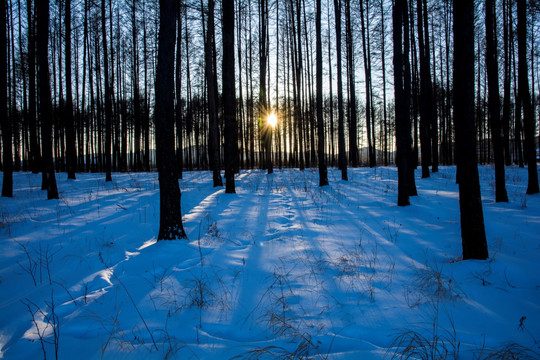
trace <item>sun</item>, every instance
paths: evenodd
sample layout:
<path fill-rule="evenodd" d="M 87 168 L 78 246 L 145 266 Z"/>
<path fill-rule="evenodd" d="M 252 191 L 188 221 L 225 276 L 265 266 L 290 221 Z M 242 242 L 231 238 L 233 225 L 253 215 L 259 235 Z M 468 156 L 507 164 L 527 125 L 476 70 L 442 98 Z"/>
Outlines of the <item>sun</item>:
<path fill-rule="evenodd" d="M 277 124 L 278 121 L 277 116 L 274 112 L 273 112 L 268 115 L 267 120 L 268 125 L 269 125 L 274 128 Z"/>

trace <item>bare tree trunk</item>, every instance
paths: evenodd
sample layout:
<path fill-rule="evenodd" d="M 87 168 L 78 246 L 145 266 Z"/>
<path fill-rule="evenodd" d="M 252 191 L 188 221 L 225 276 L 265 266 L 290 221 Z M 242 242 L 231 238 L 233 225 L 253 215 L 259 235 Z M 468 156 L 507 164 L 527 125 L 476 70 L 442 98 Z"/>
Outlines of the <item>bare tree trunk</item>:
<path fill-rule="evenodd" d="M 3 174 L 2 197 L 13 197 L 13 181 L 12 177 L 13 167 L 12 144 L 12 125 L 7 113 L 7 77 L 6 73 L 7 67 L 7 56 L 6 52 L 7 44 L 6 31 L 7 27 L 6 20 L 6 0 L 0 0 L 0 30 L 0 114 L 2 129 L 3 169 Z"/>
<path fill-rule="evenodd" d="M 316 0 L 316 103 L 317 121 L 318 143 L 319 180 L 319 186 L 324 186 L 329 184 L 328 181 L 326 160 L 325 151 L 325 142 L 323 116 L 323 98 L 322 94 L 323 82 L 322 49 L 321 30 L 321 0 Z"/>
<path fill-rule="evenodd" d="M 502 123 L 503 139 L 505 154 L 505 165 L 510 166 L 512 162 L 510 148 L 510 103 L 511 81 L 511 67 L 510 63 L 511 61 L 509 39 L 509 29 L 508 12 L 509 11 L 508 0 L 503 0 L 503 37 L 504 59 L 504 71 L 503 90 L 504 88 L 503 106 Z"/>
<path fill-rule="evenodd" d="M 66 151 L 68 179 L 75 179 L 75 173 L 77 168 L 76 143 L 74 125 L 73 109 L 72 86 L 71 59 L 71 0 L 66 0 L 65 5 L 65 62 L 66 90 L 65 122 L 66 132 Z"/>
<path fill-rule="evenodd" d="M 470 155 L 476 153 L 474 122 L 474 3 L 467 1 L 455 1 L 454 6 L 454 88 L 454 118 L 456 130 L 456 139 L 461 225 L 463 259 L 487 259 L 488 255 L 477 164 L 476 157 Z"/>
<path fill-rule="evenodd" d="M 42 134 L 43 172 L 45 183 L 41 186 L 46 188 L 48 199 L 58 199 L 58 192 L 56 183 L 55 172 L 52 153 L 52 133 L 51 110 L 51 101 L 48 54 L 49 14 L 49 1 L 36 1 L 37 25 L 37 45 L 39 65 L 38 72 L 40 90 L 39 88 L 40 100 L 39 104 L 40 110 Z"/>
<path fill-rule="evenodd" d="M 260 162 L 262 162 L 270 175 L 273 171 L 273 167 L 271 155 L 271 146 L 272 128 L 268 125 L 266 121 L 269 111 L 267 101 L 267 81 L 268 45 L 267 41 L 268 25 L 268 0 L 258 0 L 259 10 L 259 69 L 260 73 L 259 88 L 259 103 L 258 107 L 259 111 L 259 131 L 261 143 L 261 147 Z"/>
<path fill-rule="evenodd" d="M 218 129 L 218 118 L 216 92 L 214 79 L 215 75 L 215 68 L 213 51 L 215 38 L 214 31 L 214 0 L 208 0 L 208 15 L 206 31 L 205 48 L 206 75 L 208 99 L 209 121 L 209 147 L 211 168 L 213 171 L 213 183 L 214 187 L 223 186 L 222 179 L 220 173 L 220 153 L 219 149 L 220 145 Z M 204 22 L 204 14 L 203 16 L 203 24 Z"/>
<path fill-rule="evenodd" d="M 222 0 L 223 18 L 222 17 L 223 37 L 223 53 L 222 76 L 225 135 L 224 163 L 225 167 L 226 193 L 235 193 L 235 182 L 234 178 L 235 170 L 235 165 L 238 161 L 238 150 L 237 137 L 238 131 L 236 117 L 236 100 L 235 89 L 234 32 L 235 27 L 234 16 L 234 0 Z"/>
<path fill-rule="evenodd" d="M 33 0 L 27 0 L 27 11 L 28 33 L 28 68 L 29 88 L 28 113 L 30 137 L 30 155 L 32 172 L 36 174 L 42 169 L 40 148 L 38 138 L 38 131 L 36 119 L 36 110 L 37 106 L 36 101 L 36 50 L 34 18 L 32 12 Z"/>
<path fill-rule="evenodd" d="M 160 225 L 158 240 L 170 240 L 187 238 L 182 224 L 181 207 L 181 196 L 176 169 L 174 138 L 174 59 L 175 37 L 175 0 L 160 0 L 160 20 L 158 46 L 158 59 L 156 76 L 155 99 L 156 145 L 157 164 L 159 176 L 160 210 Z"/>
<path fill-rule="evenodd" d="M 432 120 L 432 97 L 431 80 L 429 56 L 429 42 L 428 29 L 423 27 L 423 12 L 428 10 L 423 8 L 422 0 L 417 0 L 417 17 L 418 39 L 420 63 L 420 125 L 421 158 L 422 172 L 422 178 L 426 178 L 430 176 L 429 164 L 431 166 L 431 136 L 430 132 Z"/>
<path fill-rule="evenodd" d="M 393 9 L 393 23 L 394 73 L 396 132 L 397 153 L 396 162 L 398 169 L 398 206 L 405 206 L 410 205 L 409 197 L 410 193 L 410 174 L 413 168 L 411 153 L 411 147 L 412 143 L 411 132 L 410 104 L 411 82 L 409 55 L 409 40 L 408 7 L 407 0 L 396 0 Z M 412 180 L 414 184 L 414 176 Z"/>
<path fill-rule="evenodd" d="M 176 160 L 177 164 L 178 178 L 182 180 L 183 174 L 183 141 L 182 96 L 181 91 L 182 87 L 181 60 L 182 34 L 182 8 L 183 4 L 182 0 L 178 0 L 176 7 L 177 30 L 176 53 L 176 67 L 175 71 L 176 73 L 175 80 L 176 108 L 175 116 L 176 124 Z"/>
<path fill-rule="evenodd" d="M 351 18 L 350 0 L 345 0 L 346 24 L 346 43 L 347 59 L 348 89 L 349 89 L 348 100 L 349 140 L 349 161 L 352 167 L 357 167 L 359 163 L 359 154 L 357 142 L 358 133 L 356 99 L 355 74 L 354 51 Z M 361 0 L 360 3 L 362 17 L 363 15 L 363 5 Z M 369 76 L 369 73 L 366 77 L 366 80 Z M 364 39 L 364 33 L 362 33 Z"/>
<path fill-rule="evenodd" d="M 499 81 L 497 48 L 495 6 L 495 0 L 486 0 L 486 12 L 485 16 L 486 36 L 486 64 L 488 75 L 489 117 L 491 128 L 491 135 L 494 149 L 496 186 L 496 202 L 508 202 L 508 198 L 505 185 L 504 150 L 501 135 L 500 111 Z"/>
<path fill-rule="evenodd" d="M 105 144 L 105 161 L 106 181 L 112 181 L 111 170 L 111 154 L 112 132 L 112 115 L 111 92 L 111 86 L 109 78 L 108 51 L 107 44 L 106 23 L 105 0 L 101 0 L 102 32 L 103 50 L 104 72 L 105 107 L 105 124 L 106 128 L 105 131 L 106 135 Z"/>
<path fill-rule="evenodd" d="M 533 117 L 533 112 L 529 88 L 527 57 L 527 5 L 525 0 L 517 0 L 518 8 L 518 63 L 519 92 L 523 107 L 524 119 L 525 151 L 525 155 L 528 166 L 528 181 L 527 194 L 535 194 L 540 192 L 538 180 L 535 146 L 535 121 Z"/>
<path fill-rule="evenodd" d="M 342 60 L 341 51 L 342 47 L 341 40 L 341 0 L 334 0 L 334 6 L 336 26 L 336 35 L 337 57 L 337 68 L 338 114 L 338 131 L 339 165 L 342 175 L 342 180 L 348 180 L 347 167 L 347 163 L 345 147 L 344 122 L 343 97 L 342 70 Z"/>

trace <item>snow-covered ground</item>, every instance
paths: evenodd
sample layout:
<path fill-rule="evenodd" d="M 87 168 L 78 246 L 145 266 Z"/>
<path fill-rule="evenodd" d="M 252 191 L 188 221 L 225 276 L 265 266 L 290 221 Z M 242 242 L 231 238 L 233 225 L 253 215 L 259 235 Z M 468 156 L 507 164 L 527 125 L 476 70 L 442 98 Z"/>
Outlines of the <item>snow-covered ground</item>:
<path fill-rule="evenodd" d="M 408 208 L 397 207 L 396 168 L 349 169 L 349 182 L 343 182 L 335 169 L 329 170 L 330 186 L 319 188 L 316 170 L 278 170 L 270 176 L 261 170 L 243 171 L 236 178 L 237 194 L 225 194 L 223 188 L 213 189 L 210 172 L 187 172 L 181 181 L 183 221 L 190 241 L 155 242 L 160 217 L 157 173 L 116 173 L 108 184 L 103 174 L 77 174 L 77 181 L 67 181 L 64 174 L 57 175 L 60 200 L 46 200 L 46 192 L 40 190 L 41 175 L 14 173 L 14 199 L 0 198 L 0 358 L 19 359 L 59 358 L 64 359 L 206 359 L 255 358 L 376 359 L 417 352 L 416 358 L 445 358 L 478 359 L 511 353 L 540 358 L 540 195 L 526 196 L 527 169 L 507 168 L 507 185 L 510 203 L 494 203 L 494 168 L 480 167 L 484 210 L 490 257 L 488 261 L 462 261 L 458 198 L 454 167 L 444 167 L 429 179 L 417 179 L 419 194 Z"/>

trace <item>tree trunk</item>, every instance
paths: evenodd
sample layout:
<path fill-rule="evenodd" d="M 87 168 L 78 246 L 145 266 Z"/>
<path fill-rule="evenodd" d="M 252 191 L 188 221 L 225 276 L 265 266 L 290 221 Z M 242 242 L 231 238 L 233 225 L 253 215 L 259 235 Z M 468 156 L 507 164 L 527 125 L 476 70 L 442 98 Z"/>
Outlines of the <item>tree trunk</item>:
<path fill-rule="evenodd" d="M 108 54 L 106 30 L 106 23 L 105 0 L 101 0 L 102 32 L 103 51 L 104 71 L 104 79 L 105 101 L 105 127 L 106 125 L 105 134 L 106 137 L 105 142 L 105 161 L 106 181 L 112 181 L 111 170 L 111 154 L 112 132 L 112 115 L 111 92 L 111 85 L 109 81 L 109 75 Z"/>
<path fill-rule="evenodd" d="M 49 70 L 48 51 L 49 17 L 49 1 L 36 1 L 37 25 L 37 45 L 39 65 L 38 72 L 40 89 L 39 90 L 40 99 L 39 103 L 41 119 L 43 165 L 44 183 L 42 187 L 46 187 L 48 199 L 58 199 L 58 192 L 56 182 L 52 151 L 52 139 L 51 100 Z"/>
<path fill-rule="evenodd" d="M 75 179 L 75 174 L 77 167 L 76 144 L 74 125 L 73 109 L 72 86 L 71 59 L 71 0 L 66 0 L 65 5 L 65 65 L 66 87 L 66 104 L 65 108 L 66 146 L 66 151 L 68 179 Z"/>
<path fill-rule="evenodd" d="M 220 143 L 219 138 L 217 102 L 215 84 L 214 80 L 216 67 L 215 68 L 213 51 L 215 38 L 214 31 L 214 0 L 208 0 L 208 13 L 205 50 L 206 76 L 208 99 L 209 123 L 209 139 L 210 165 L 213 172 L 213 183 L 214 187 L 223 186 L 220 170 L 220 150 L 219 152 Z M 204 15 L 203 17 L 203 24 L 204 22 Z"/>
<path fill-rule="evenodd" d="M 181 91 L 182 87 L 181 60 L 182 36 L 182 0 L 178 0 L 176 12 L 177 24 L 176 58 L 176 67 L 175 71 L 176 73 L 175 80 L 176 108 L 175 116 L 176 124 L 176 160 L 177 164 L 178 178 L 182 180 L 183 174 L 183 140 L 182 107 L 182 97 Z"/>
<path fill-rule="evenodd" d="M 420 63 L 420 131 L 421 153 L 422 178 L 426 178 L 430 176 L 429 166 L 431 165 L 431 142 L 430 129 L 432 121 L 432 96 L 430 66 L 429 55 L 428 29 L 423 27 L 423 11 L 427 11 L 427 9 L 423 10 L 423 5 L 422 0 L 417 0 L 417 17 L 418 39 Z"/>
<path fill-rule="evenodd" d="M 496 202 L 508 202 L 508 198 L 505 185 L 504 150 L 501 135 L 500 112 L 499 80 L 498 65 L 496 29 L 495 4 L 495 0 L 486 0 L 486 12 L 485 16 L 486 36 L 486 64 L 488 76 L 488 88 L 489 115 L 491 130 L 491 135 L 494 149 L 495 165 L 496 195 Z"/>
<path fill-rule="evenodd" d="M 174 120 L 174 60 L 175 38 L 175 0 L 160 0 L 160 20 L 158 44 L 158 58 L 156 74 L 155 97 L 156 149 L 157 163 L 159 177 L 160 209 L 160 224 L 158 240 L 170 240 L 187 238 L 182 224 L 181 207 L 181 193 L 179 187 L 175 161 Z"/>
<path fill-rule="evenodd" d="M 30 136 L 30 150 L 31 168 L 32 172 L 36 174 L 42 170 L 41 155 L 38 137 L 38 131 L 36 119 L 36 110 L 37 106 L 36 101 L 36 50 L 35 33 L 34 18 L 32 12 L 33 0 L 27 0 L 28 41 L 28 74 L 29 84 L 28 117 Z"/>
<path fill-rule="evenodd" d="M 356 100 L 355 79 L 354 49 L 351 19 L 350 0 L 345 0 L 346 18 L 346 38 L 347 60 L 347 70 L 349 85 L 348 107 L 349 133 L 349 161 L 352 167 L 358 167 L 359 163 L 359 154 L 357 142 L 358 133 L 357 126 L 357 115 Z M 360 2 L 362 17 L 363 15 L 363 9 L 362 0 Z M 362 34 L 364 40 L 364 31 Z M 369 76 L 369 73 L 366 77 L 366 80 Z"/>
<path fill-rule="evenodd" d="M 518 88 L 523 107 L 524 121 L 525 149 L 525 156 L 528 166 L 528 181 L 527 194 L 535 194 L 540 192 L 538 180 L 538 175 L 536 162 L 535 139 L 535 121 L 533 117 L 533 112 L 529 88 L 527 57 L 527 5 L 525 0 L 518 0 Z"/>
<path fill-rule="evenodd" d="M 319 180 L 319 186 L 324 186 L 329 184 L 328 181 L 326 160 L 325 151 L 325 142 L 323 116 L 323 98 L 322 94 L 323 82 L 322 49 L 321 30 L 321 0 L 316 0 L 316 103 L 317 121 L 318 143 Z"/>
<path fill-rule="evenodd" d="M 2 197 L 13 197 L 13 182 L 12 177 L 13 167 L 12 144 L 12 125 L 7 113 L 7 77 L 6 73 L 7 67 L 7 57 L 6 50 L 7 46 L 6 29 L 6 0 L 0 0 L 0 7 L 0 21 L 0 104 L 0 113 L 2 129 L 3 167 L 3 174 Z"/>
<path fill-rule="evenodd" d="M 226 193 L 235 193 L 235 182 L 234 177 L 238 154 L 237 133 L 235 84 L 234 33 L 235 28 L 234 15 L 234 0 L 222 0 L 223 18 L 222 17 L 223 35 L 223 53 L 222 76 L 223 98 L 225 131 L 224 167 L 225 167 Z"/>
<path fill-rule="evenodd" d="M 476 154 L 474 108 L 474 3 L 467 1 L 455 1 L 454 6 L 454 117 L 456 131 L 457 167 L 461 224 L 463 259 L 487 259 L 488 255 L 477 164 L 476 159 L 472 154 Z"/>
<path fill-rule="evenodd" d="M 398 197 L 397 206 L 404 206 L 410 205 L 409 196 L 409 185 L 410 175 L 413 165 L 411 162 L 411 147 L 412 143 L 411 132 L 410 104 L 411 80 L 409 58 L 409 38 L 408 9 L 407 0 L 396 0 L 393 9 L 393 22 L 394 78 L 395 100 L 396 136 L 397 149 L 396 162 L 398 169 Z"/>
<path fill-rule="evenodd" d="M 259 131 L 261 143 L 261 147 L 260 162 L 262 162 L 270 175 L 273 171 L 273 167 L 271 155 L 271 144 L 272 128 L 268 125 L 266 120 L 269 113 L 267 101 L 267 72 L 268 46 L 267 42 L 268 22 L 268 0 L 258 0 L 259 10 L 259 69 L 260 73 L 259 82 L 259 103 L 258 107 L 259 111 Z"/>
<path fill-rule="evenodd" d="M 505 165 L 510 166 L 512 162 L 510 148 L 510 114 L 511 72 L 511 64 L 509 32 L 509 27 L 510 25 L 508 20 L 509 16 L 508 11 L 510 11 L 508 4 L 508 0 L 503 0 L 503 37 L 504 59 L 504 69 L 503 92 L 504 90 L 503 104 L 502 123 L 503 139 L 505 154 Z"/>
<path fill-rule="evenodd" d="M 341 51 L 342 47 L 341 40 L 341 0 L 334 0 L 334 6 L 336 26 L 336 36 L 337 58 L 337 80 L 338 102 L 338 139 L 339 159 L 338 163 L 342 174 L 342 180 L 348 180 L 347 167 L 347 162 L 345 146 L 344 123 L 343 98 L 342 69 L 342 60 Z"/>

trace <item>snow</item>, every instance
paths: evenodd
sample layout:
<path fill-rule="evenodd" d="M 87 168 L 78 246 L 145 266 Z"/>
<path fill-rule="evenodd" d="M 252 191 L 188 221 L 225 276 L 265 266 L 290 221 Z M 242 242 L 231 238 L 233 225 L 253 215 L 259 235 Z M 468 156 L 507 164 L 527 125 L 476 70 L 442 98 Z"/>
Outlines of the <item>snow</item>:
<path fill-rule="evenodd" d="M 410 207 L 397 207 L 397 170 L 393 167 L 349 169 L 349 182 L 340 181 L 340 172 L 329 168 L 330 186 L 319 188 L 317 170 L 277 169 L 271 176 L 261 170 L 243 171 L 236 177 L 237 194 L 225 194 L 223 188 L 214 189 L 210 172 L 187 172 L 181 181 L 183 222 L 189 240 L 156 242 L 160 218 L 157 173 L 115 173 L 107 184 L 103 174 L 77 173 L 77 180 L 67 180 L 64 173 L 57 176 L 60 200 L 46 200 L 46 192 L 40 190 L 41 175 L 14 172 L 14 198 L 0 198 L 0 358 L 17 359 L 55 358 L 56 346 L 59 358 L 98 359 L 203 359 L 262 358 L 381 359 L 416 351 L 414 358 L 479 358 L 509 352 L 523 357 L 540 358 L 540 195 L 526 195 L 527 169 L 507 167 L 508 203 L 494 203 L 494 168 L 480 167 L 484 212 L 490 257 L 488 261 L 462 261 L 458 196 L 454 167 L 443 167 L 426 180 L 417 177 L 418 197 L 412 197 Z"/>

